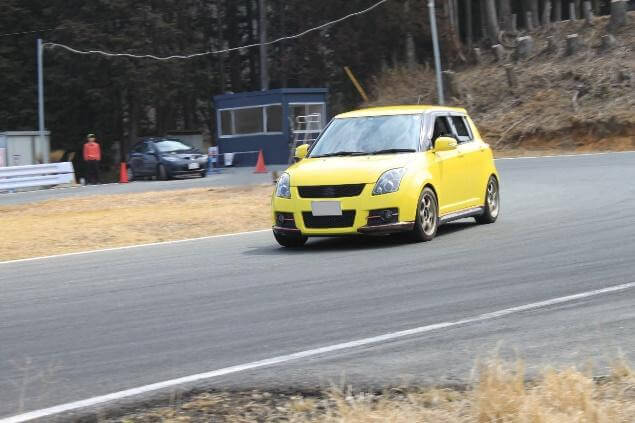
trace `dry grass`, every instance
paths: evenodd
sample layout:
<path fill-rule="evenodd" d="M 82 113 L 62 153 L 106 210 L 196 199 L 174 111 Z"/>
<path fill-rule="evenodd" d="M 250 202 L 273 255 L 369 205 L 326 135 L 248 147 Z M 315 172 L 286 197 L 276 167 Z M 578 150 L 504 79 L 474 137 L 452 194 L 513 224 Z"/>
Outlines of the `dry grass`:
<path fill-rule="evenodd" d="M 534 57 L 513 65 L 520 85 L 512 91 L 508 86 L 505 70 L 501 64 L 493 63 L 491 54 L 484 51 L 485 63 L 479 66 L 468 66 L 457 70 L 457 78 L 464 94 L 459 98 L 449 98 L 450 103 L 467 107 L 488 141 L 496 148 L 523 150 L 581 151 L 590 150 L 635 150 L 635 94 L 633 76 L 635 68 L 635 12 L 631 12 L 631 23 L 616 34 L 617 46 L 609 52 L 601 53 L 597 49 L 607 21 L 606 17 L 597 18 L 592 28 L 579 21 L 558 23 L 550 33 L 541 32 L 531 33 L 535 40 Z M 375 99 L 370 105 L 410 104 L 435 102 L 434 70 L 423 66 L 416 70 L 393 69 L 380 76 L 374 83 Z M 578 33 L 586 48 L 577 55 L 564 57 L 564 40 L 567 34 Z M 554 53 L 544 53 L 547 35 L 553 35 L 561 49 Z M 511 53 L 514 41 L 510 38 L 509 45 Z M 575 108 L 572 98 L 578 93 Z"/>
<path fill-rule="evenodd" d="M 533 382 L 526 382 L 522 361 L 513 365 L 494 359 L 479 368 L 477 380 L 465 390 L 432 388 L 426 389 L 409 388 L 389 389 L 382 393 L 355 393 L 348 389 L 332 389 L 324 393 L 311 395 L 251 392 L 198 394 L 179 404 L 139 411 L 121 418 L 108 420 L 130 423 L 147 422 L 319 422 L 329 423 L 399 422 L 528 423 L 632 423 L 635 419 L 635 374 L 623 360 L 616 361 L 611 376 L 600 381 L 595 380 L 586 373 L 572 367 L 559 370 L 547 369 Z"/>
<path fill-rule="evenodd" d="M 227 188 L 197 189 L 118 195 L 104 195 L 74 198 L 70 197 L 38 203 L 0 207 L 0 232 L 3 238 L 0 244 L 0 261 L 145 243 L 173 240 L 267 228 L 270 224 L 270 199 L 273 187 L 268 185 L 243 188 Z"/>

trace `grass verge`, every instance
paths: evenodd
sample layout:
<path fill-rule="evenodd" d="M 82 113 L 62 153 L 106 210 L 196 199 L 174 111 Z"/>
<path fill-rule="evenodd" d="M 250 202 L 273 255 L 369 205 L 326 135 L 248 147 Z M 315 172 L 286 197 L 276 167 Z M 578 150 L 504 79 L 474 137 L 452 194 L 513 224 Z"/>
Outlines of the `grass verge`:
<path fill-rule="evenodd" d="M 248 231 L 267 228 L 271 225 L 270 211 L 271 185 L 238 188 L 206 188 L 171 191 L 80 197 L 67 197 L 43 202 L 18 205 L 0 206 L 0 232 L 3 238 L 0 248 L 0 261 L 156 242 Z"/>
<path fill-rule="evenodd" d="M 635 373 L 624 360 L 617 360 L 609 377 L 594 379 L 588 373 L 572 367 L 559 370 L 545 368 L 536 380 L 527 382 L 522 361 L 512 364 L 495 359 L 478 368 L 478 375 L 474 383 L 463 388 L 427 388 L 406 387 L 389 389 L 382 392 L 355 392 L 350 389 L 333 388 L 323 393 L 308 394 L 271 393 L 254 391 L 233 393 L 211 392 L 197 394 L 185 399 L 172 398 L 169 405 L 137 411 L 115 419 L 104 419 L 100 421 L 131 423 L 150 422 L 330 422 L 346 423 L 377 422 L 448 422 L 481 423 L 508 422 L 529 423 L 594 422 L 629 423 L 635 421 Z"/>

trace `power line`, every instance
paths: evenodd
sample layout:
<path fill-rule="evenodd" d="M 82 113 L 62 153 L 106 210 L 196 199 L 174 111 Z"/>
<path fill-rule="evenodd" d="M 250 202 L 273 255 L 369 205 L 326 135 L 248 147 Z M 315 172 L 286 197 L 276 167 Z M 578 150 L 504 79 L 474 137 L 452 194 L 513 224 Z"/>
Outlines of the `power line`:
<path fill-rule="evenodd" d="M 55 48 L 60 48 L 76 54 L 87 55 L 100 55 L 110 57 L 125 57 L 139 59 L 149 59 L 163 61 L 190 59 L 203 56 L 221 54 L 251 48 L 276 44 L 285 41 L 299 38 L 311 33 L 339 23 L 357 16 L 369 13 L 390 0 L 381 0 L 367 8 L 356 12 L 354 12 L 340 18 L 306 30 L 297 34 L 281 37 L 274 40 L 261 43 L 255 43 L 237 47 L 203 52 L 186 55 L 175 55 L 162 57 L 148 54 L 115 53 L 98 50 L 79 50 L 63 44 L 55 43 L 51 42 L 42 44 L 44 47 Z"/>

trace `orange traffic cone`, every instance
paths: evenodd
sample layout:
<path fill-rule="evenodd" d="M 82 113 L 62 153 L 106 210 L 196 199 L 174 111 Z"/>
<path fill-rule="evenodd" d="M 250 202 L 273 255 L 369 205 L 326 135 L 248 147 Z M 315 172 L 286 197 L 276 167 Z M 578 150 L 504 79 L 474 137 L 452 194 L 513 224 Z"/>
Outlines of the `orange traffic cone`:
<path fill-rule="evenodd" d="M 267 173 L 267 170 L 265 165 L 264 156 L 262 150 L 260 150 L 259 153 L 257 162 L 256 167 L 254 173 Z"/>
<path fill-rule="evenodd" d="M 121 163 L 120 172 L 120 179 L 119 183 L 127 183 L 129 182 L 128 177 L 128 173 L 127 166 L 125 162 L 123 162 Z"/>

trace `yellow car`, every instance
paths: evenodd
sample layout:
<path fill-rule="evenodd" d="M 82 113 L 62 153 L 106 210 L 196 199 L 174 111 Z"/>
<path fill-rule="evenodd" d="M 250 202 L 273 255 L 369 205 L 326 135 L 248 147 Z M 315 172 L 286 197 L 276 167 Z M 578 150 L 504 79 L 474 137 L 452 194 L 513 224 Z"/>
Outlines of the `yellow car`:
<path fill-rule="evenodd" d="M 280 245 L 288 247 L 300 247 L 311 237 L 350 235 L 408 233 L 414 241 L 429 241 L 433 239 L 440 224 L 473 216 L 479 223 L 493 223 L 498 217 L 500 208 L 499 179 L 490 147 L 483 140 L 465 109 L 436 106 L 399 106 L 374 108 L 340 114 L 333 119 L 312 146 L 301 145 L 295 151 L 296 162 L 279 177 L 273 197 L 273 233 Z"/>

